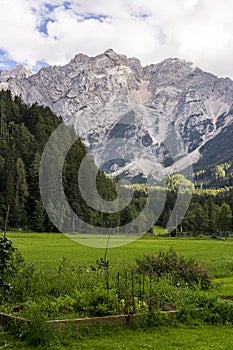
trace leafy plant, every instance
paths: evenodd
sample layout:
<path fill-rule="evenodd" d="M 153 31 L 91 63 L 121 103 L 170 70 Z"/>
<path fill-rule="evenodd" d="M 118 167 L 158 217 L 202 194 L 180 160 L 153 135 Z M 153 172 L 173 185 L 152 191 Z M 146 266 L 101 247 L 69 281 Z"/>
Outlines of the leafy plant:
<path fill-rule="evenodd" d="M 198 262 L 192 258 L 186 258 L 177 254 L 171 247 L 169 251 L 165 252 L 160 251 L 158 256 L 144 254 L 142 258 L 136 258 L 136 269 L 138 272 L 155 275 L 155 276 L 159 277 L 167 275 L 168 276 L 172 276 L 174 281 L 178 285 L 184 282 L 191 286 L 195 285 L 199 285 L 203 290 L 209 289 L 211 285 L 211 281 L 209 271 L 202 265 Z"/>
<path fill-rule="evenodd" d="M 41 306 L 42 305 L 32 304 L 27 314 L 26 315 L 27 319 L 31 319 L 29 323 L 25 322 L 22 326 L 18 331 L 19 333 L 19 337 L 23 340 L 25 340 L 28 344 L 32 346 L 36 346 L 40 345 L 42 346 L 46 346 L 46 348 L 54 348 L 54 346 L 57 342 L 57 338 L 58 332 L 54 332 L 54 328 L 50 323 L 45 322 L 47 318 L 47 314 L 43 310 Z"/>
<path fill-rule="evenodd" d="M 23 260 L 20 253 L 17 250 L 14 246 L 12 241 L 5 237 L 0 236 L 0 289 L 2 292 L 6 292 L 10 290 L 11 289 L 11 285 L 8 281 L 8 276 L 13 273 L 15 273 L 19 266 L 19 265 Z"/>

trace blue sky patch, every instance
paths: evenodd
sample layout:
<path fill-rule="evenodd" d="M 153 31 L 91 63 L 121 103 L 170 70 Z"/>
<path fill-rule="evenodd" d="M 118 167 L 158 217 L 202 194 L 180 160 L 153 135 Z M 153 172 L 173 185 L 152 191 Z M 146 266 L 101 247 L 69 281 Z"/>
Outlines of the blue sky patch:
<path fill-rule="evenodd" d="M 11 70 L 16 66 L 21 64 L 13 60 L 9 59 L 2 60 L 0 56 L 0 70 Z"/>
<path fill-rule="evenodd" d="M 137 13 L 132 13 L 131 15 L 134 17 L 144 20 L 148 18 L 149 16 L 150 18 L 150 14 L 141 12 Z"/>
<path fill-rule="evenodd" d="M 57 5 L 53 5 L 49 3 L 45 3 L 45 5 L 44 5 L 47 10 L 51 13 L 57 8 L 61 6 Z"/>
<path fill-rule="evenodd" d="M 1 60 L 3 55 L 4 56 L 8 53 L 4 50 L 0 49 L 0 58 Z"/>
<path fill-rule="evenodd" d="M 8 58 L 8 54 L 6 50 L 2 49 L 0 49 L 0 70 L 10 70 L 14 68 L 15 66 L 19 64 L 19 63 L 14 60 Z"/>
<path fill-rule="evenodd" d="M 87 14 L 83 14 L 83 16 L 84 20 L 88 20 L 93 19 L 97 20 L 102 23 L 102 21 L 103 23 L 105 19 L 109 17 L 107 15 L 92 13 L 85 13 Z"/>
<path fill-rule="evenodd" d="M 11 70 L 17 66 L 18 65 L 22 65 L 27 66 L 27 64 L 25 64 L 22 62 L 18 62 L 14 60 L 9 58 L 7 51 L 3 49 L 0 49 L 0 70 Z M 46 61 L 42 60 L 38 60 L 35 65 L 31 68 L 32 72 L 36 73 L 37 72 L 42 68 L 44 67 L 48 67 L 49 65 Z"/>
<path fill-rule="evenodd" d="M 51 18 L 45 18 L 47 19 L 43 19 L 43 21 L 41 23 L 37 28 L 38 29 L 40 33 L 42 33 L 46 35 L 48 35 L 47 26 L 48 23 L 50 22 L 54 23 L 56 21 Z"/>
<path fill-rule="evenodd" d="M 66 11 L 67 10 L 71 9 L 71 2 L 65 1 L 63 4 L 63 5 Z"/>
<path fill-rule="evenodd" d="M 39 61 L 35 62 L 37 63 L 32 67 L 32 72 L 36 73 L 37 72 L 42 68 L 47 67 L 50 65 L 45 61 L 41 60 Z"/>

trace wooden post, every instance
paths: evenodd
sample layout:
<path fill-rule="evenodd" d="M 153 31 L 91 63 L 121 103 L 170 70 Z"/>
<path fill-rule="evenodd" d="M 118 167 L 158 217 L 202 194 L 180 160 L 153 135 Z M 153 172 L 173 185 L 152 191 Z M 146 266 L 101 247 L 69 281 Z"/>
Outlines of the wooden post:
<path fill-rule="evenodd" d="M 10 209 L 10 204 L 8 204 L 6 216 L 5 221 L 4 229 L 4 233 L 3 237 L 6 238 L 6 234 L 8 222 Z"/>

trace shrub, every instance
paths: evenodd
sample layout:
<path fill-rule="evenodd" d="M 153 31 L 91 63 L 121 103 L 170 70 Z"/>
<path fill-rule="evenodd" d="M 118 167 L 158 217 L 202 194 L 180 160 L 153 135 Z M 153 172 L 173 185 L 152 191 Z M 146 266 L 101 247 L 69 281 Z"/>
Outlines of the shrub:
<path fill-rule="evenodd" d="M 115 291 L 113 290 L 107 290 L 100 287 L 96 287 L 93 291 L 89 292 L 86 293 L 86 302 L 87 311 L 88 315 L 93 316 L 99 316 L 112 315 L 116 313 L 116 298 Z"/>
<path fill-rule="evenodd" d="M 57 337 L 58 332 L 54 332 L 54 327 L 50 324 L 45 322 L 47 319 L 47 315 L 43 311 L 41 306 L 36 304 L 32 304 L 27 314 L 25 315 L 27 319 L 30 319 L 30 323 L 25 323 L 19 328 L 17 327 L 15 331 L 17 333 L 18 331 L 19 338 L 26 341 L 30 345 L 34 347 L 39 345 L 44 346 L 48 349 L 52 348 L 52 350 L 57 342 Z"/>
<path fill-rule="evenodd" d="M 73 317 L 84 317 L 101 316 L 112 315 L 116 313 L 116 298 L 114 290 L 108 290 L 97 287 L 93 290 L 89 291 L 85 290 L 81 291 L 77 291 L 71 295 L 67 295 L 61 296 L 57 298 L 52 298 L 45 300 L 41 303 L 42 310 L 47 314 L 48 318 L 54 318 L 71 315 Z M 30 310 L 30 304 L 29 307 Z"/>
<path fill-rule="evenodd" d="M 208 305 L 208 307 L 204 315 L 204 320 L 213 324 L 232 324 L 233 316 L 233 303 L 230 301 L 218 299 L 217 299 L 210 305 Z"/>
<path fill-rule="evenodd" d="M 5 237 L 0 236 L 0 288 L 1 294 L 4 292 L 9 292 L 11 288 L 11 286 L 8 280 L 9 275 L 11 275 L 15 273 L 18 269 L 23 260 L 20 254 L 14 246 L 12 241 L 8 239 Z"/>
<path fill-rule="evenodd" d="M 141 273 L 151 274 L 157 276 L 157 277 L 166 276 L 172 277 L 173 281 L 177 284 L 184 282 L 190 286 L 199 285 L 203 290 L 207 290 L 211 285 L 211 281 L 209 271 L 202 265 L 198 262 L 191 258 L 187 258 L 179 255 L 171 248 L 168 252 L 164 252 L 160 251 L 158 256 L 144 254 L 142 258 L 136 258 L 136 270 Z"/>

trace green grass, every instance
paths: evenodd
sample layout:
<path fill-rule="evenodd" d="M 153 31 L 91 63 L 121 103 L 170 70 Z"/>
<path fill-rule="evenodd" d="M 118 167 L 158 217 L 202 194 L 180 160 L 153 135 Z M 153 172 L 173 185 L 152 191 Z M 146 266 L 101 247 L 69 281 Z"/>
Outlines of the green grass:
<path fill-rule="evenodd" d="M 126 349 L 129 350 L 142 349 L 185 350 L 189 349 L 196 350 L 232 350 L 233 346 L 233 336 L 232 327 L 228 326 L 210 326 L 206 325 L 192 326 L 191 327 L 180 325 L 173 326 L 175 327 L 170 326 L 155 328 L 148 331 L 141 330 L 119 329 L 104 329 L 96 331 L 89 331 L 86 337 L 82 336 L 78 339 L 68 343 L 66 346 L 53 346 L 53 350 L 122 350 Z M 0 333 L 0 348 L 12 349 L 27 350 L 35 348 L 33 346 L 28 346 L 21 342 L 11 338 L 6 334 Z M 49 347 L 45 347 L 42 349 L 49 349 Z M 41 350 L 41 347 L 36 348 Z"/>
<path fill-rule="evenodd" d="M 163 228 L 159 226 L 154 226 L 153 229 L 153 233 L 156 235 L 161 236 L 167 234 L 167 229 Z"/>
<path fill-rule="evenodd" d="M 205 239 L 191 238 L 143 237 L 128 244 L 115 248 L 110 248 L 107 257 L 112 268 L 118 269 L 122 266 L 129 264 L 133 264 L 136 258 L 145 254 L 156 254 L 161 250 L 167 250 L 172 246 L 177 253 L 187 256 L 193 256 L 206 265 L 208 269 L 212 272 L 212 276 L 216 278 L 220 286 L 220 293 L 233 295 L 233 239 L 223 240 Z M 105 249 L 93 248 L 86 245 L 75 242 L 62 234 L 46 233 L 48 234 L 30 233 L 11 233 L 7 234 L 14 242 L 16 246 L 20 251 L 27 262 L 32 263 L 45 270 L 57 267 L 61 258 L 66 257 L 70 259 L 74 263 L 84 266 L 95 265 L 96 260 L 104 256 Z M 82 240 L 86 243 L 86 240 Z"/>
<path fill-rule="evenodd" d="M 116 248 L 110 248 L 108 252 L 108 258 L 112 267 L 118 268 L 120 266 L 133 263 L 136 257 L 142 256 L 144 253 L 149 254 L 156 254 L 161 250 L 167 250 L 172 246 L 177 253 L 187 256 L 192 256 L 196 258 L 207 265 L 207 267 L 213 270 L 216 277 L 224 277 L 233 274 L 233 240 L 229 239 L 225 241 L 209 239 L 173 238 L 163 238 L 145 237 Z M 9 233 L 8 237 L 12 239 L 28 263 L 34 263 L 46 269 L 57 266 L 61 257 L 68 257 L 75 263 L 88 266 L 95 263 L 96 259 L 104 256 L 105 249 L 101 248 L 94 248 L 74 242 L 62 234 L 55 234 L 51 233 L 47 234 L 29 233 Z"/>
<path fill-rule="evenodd" d="M 233 277 L 227 277 L 225 278 L 221 278 L 215 279 L 215 284 L 216 282 L 219 286 L 220 284 L 220 292 L 224 295 L 233 295 Z"/>
<path fill-rule="evenodd" d="M 213 349 L 218 350 L 232 350 L 233 346 L 233 341 L 232 328 L 222 327 L 194 327 L 190 329 L 184 326 L 177 328 L 167 327 L 151 330 L 150 332 L 142 331 L 134 331 L 130 330 L 120 331 L 112 337 L 111 334 L 96 339 L 89 339 L 79 344 L 70 345 L 69 349 L 74 350 L 110 350 L 108 349 L 121 350 L 126 349 L 131 350 L 140 349 L 158 349 L 169 350 L 173 349 L 186 350 L 188 349 L 203 350 Z"/>

